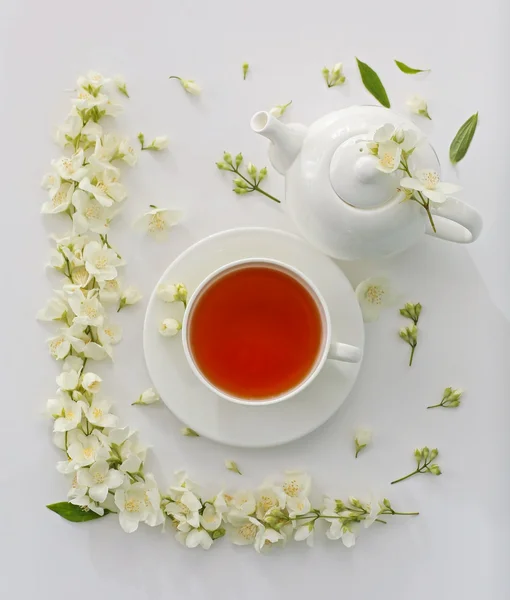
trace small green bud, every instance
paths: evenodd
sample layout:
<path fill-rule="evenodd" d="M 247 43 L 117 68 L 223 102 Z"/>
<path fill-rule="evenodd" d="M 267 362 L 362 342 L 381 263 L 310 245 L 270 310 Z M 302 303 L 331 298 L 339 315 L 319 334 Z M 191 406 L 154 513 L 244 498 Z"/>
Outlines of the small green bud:
<path fill-rule="evenodd" d="M 433 448 L 435 449 L 430 450 L 430 452 L 429 456 L 431 461 L 435 459 L 438 455 L 438 453 L 439 453 L 437 448 Z"/>
<path fill-rule="evenodd" d="M 325 66 L 322 70 L 322 74 L 324 79 L 328 85 L 329 87 L 330 83 L 329 78 L 330 72 L 328 68 L 326 67 Z"/>
<path fill-rule="evenodd" d="M 226 163 L 222 162 L 216 162 L 216 165 L 219 170 L 229 170 L 229 166 Z"/>
<path fill-rule="evenodd" d="M 401 128 L 397 128 L 393 136 L 393 140 L 397 143 L 400 144 L 404 141 L 405 137 L 405 133 L 404 132 Z"/>
<path fill-rule="evenodd" d="M 405 341 L 409 343 L 410 341 L 408 328 L 403 328 L 399 330 L 399 336 Z"/>
<path fill-rule="evenodd" d="M 428 467 L 429 472 L 436 476 L 438 476 L 442 474 L 442 472 L 438 464 L 433 464 Z"/>
<path fill-rule="evenodd" d="M 243 79 L 244 81 L 246 78 L 247 74 L 249 70 L 249 64 L 246 62 L 245 61 L 242 65 Z"/>
<path fill-rule="evenodd" d="M 338 513 L 343 511 L 346 510 L 346 507 L 342 500 L 337 499 L 336 501 L 335 499 L 335 512 L 337 512 Z"/>
<path fill-rule="evenodd" d="M 419 303 L 418 303 L 414 305 L 415 309 L 415 310 L 416 315 L 417 321 L 421 313 L 422 307 L 423 306 Z"/>
<path fill-rule="evenodd" d="M 430 451 L 428 447 L 424 447 L 422 450 L 422 455 L 424 459 L 428 458 Z"/>
<path fill-rule="evenodd" d="M 232 166 L 232 157 L 230 153 L 226 152 L 225 152 L 223 156 L 223 160 L 229 165 Z"/>
<path fill-rule="evenodd" d="M 244 189 L 248 188 L 248 186 L 246 182 L 242 179 L 238 177 L 239 178 L 234 178 L 233 182 L 236 187 Z"/>
<path fill-rule="evenodd" d="M 243 160 L 243 156 L 242 153 L 238 153 L 235 158 L 235 163 L 237 168 L 238 167 L 242 164 Z"/>
<path fill-rule="evenodd" d="M 254 178 L 257 174 L 257 169 L 250 161 L 247 166 L 247 171 L 250 176 Z"/>
<path fill-rule="evenodd" d="M 349 501 L 351 505 L 357 508 L 362 508 L 360 501 L 357 498 L 353 497 L 349 497 Z"/>
<path fill-rule="evenodd" d="M 423 457 L 422 450 L 418 449 L 416 449 L 414 453 L 415 459 L 419 462 L 421 461 Z"/>
<path fill-rule="evenodd" d="M 460 401 L 458 400 L 452 400 L 454 401 L 449 401 L 448 406 L 451 407 L 458 407 L 460 405 Z"/>
<path fill-rule="evenodd" d="M 267 169 L 268 168 L 264 167 L 259 171 L 259 181 L 262 181 L 267 175 Z"/>
<path fill-rule="evenodd" d="M 384 499 L 383 500 L 383 505 L 387 508 L 391 510 L 392 509 L 390 501 L 386 498 Z"/>
<path fill-rule="evenodd" d="M 250 190 L 242 188 L 236 187 L 233 190 L 235 193 L 240 195 L 249 193 Z"/>
<path fill-rule="evenodd" d="M 221 537 L 225 536 L 226 532 L 227 531 L 223 528 L 218 528 L 220 529 L 217 529 L 210 534 L 213 540 L 220 539 Z"/>
<path fill-rule="evenodd" d="M 137 137 L 142 147 L 145 145 L 145 139 L 144 134 L 140 132 Z"/>

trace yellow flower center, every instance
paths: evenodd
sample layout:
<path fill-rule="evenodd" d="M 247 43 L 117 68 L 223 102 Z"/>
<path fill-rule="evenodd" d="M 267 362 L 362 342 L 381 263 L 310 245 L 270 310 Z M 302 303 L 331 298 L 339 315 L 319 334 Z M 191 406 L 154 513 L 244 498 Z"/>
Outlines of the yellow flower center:
<path fill-rule="evenodd" d="M 52 353 L 56 353 L 60 345 L 65 341 L 64 338 L 65 337 L 60 336 L 62 337 L 57 338 L 51 342 L 50 346 L 50 350 Z"/>
<path fill-rule="evenodd" d="M 65 410 L 64 413 L 65 417 L 67 420 L 71 420 L 74 418 L 75 414 L 73 410 L 71 409 L 69 410 Z"/>
<path fill-rule="evenodd" d="M 155 233 L 160 232 L 165 230 L 166 226 L 166 222 L 164 218 L 160 213 L 155 213 L 157 214 L 151 215 L 148 228 L 150 233 Z"/>
<path fill-rule="evenodd" d="M 66 201 L 66 194 L 63 190 L 59 190 L 53 197 L 52 200 L 52 204 L 54 208 L 56 208 L 61 205 Z"/>
<path fill-rule="evenodd" d="M 103 483 L 105 479 L 105 475 L 96 472 L 93 477 L 95 483 L 99 484 Z"/>
<path fill-rule="evenodd" d="M 247 523 L 239 528 L 238 533 L 246 540 L 250 540 L 254 538 L 256 536 L 257 528 L 253 523 Z"/>
<path fill-rule="evenodd" d="M 428 171 L 420 177 L 421 181 L 426 188 L 430 190 L 434 190 L 439 182 L 440 181 L 439 176 L 436 172 L 432 171 Z"/>
<path fill-rule="evenodd" d="M 106 257 L 104 256 L 100 256 L 96 259 L 95 263 L 95 267 L 98 269 L 103 269 L 107 266 L 108 262 Z"/>
<path fill-rule="evenodd" d="M 84 212 L 84 216 L 88 219 L 95 219 L 99 218 L 100 214 L 100 207 L 96 205 L 94 205 L 87 207 L 87 208 Z"/>
<path fill-rule="evenodd" d="M 382 166 L 389 169 L 393 169 L 395 165 L 395 156 L 390 153 L 386 152 L 385 152 L 381 158 L 380 156 L 380 162 Z"/>
<path fill-rule="evenodd" d="M 186 505 L 179 501 L 178 500 L 177 504 L 181 510 L 182 513 L 187 516 L 188 515 L 190 514 L 190 510 Z"/>
<path fill-rule="evenodd" d="M 96 185 L 97 188 L 100 192 L 105 193 L 107 192 L 107 187 L 105 183 L 103 182 L 98 182 Z"/>
<path fill-rule="evenodd" d="M 72 161 L 69 159 L 66 158 L 62 159 L 62 165 L 64 168 L 68 173 L 72 173 L 73 172 L 73 168 Z"/>
<path fill-rule="evenodd" d="M 93 416 L 95 419 L 99 419 L 103 414 L 103 412 L 100 408 L 96 407 L 95 407 L 92 412 Z"/>
<path fill-rule="evenodd" d="M 83 449 L 83 453 L 85 457 L 85 458 L 89 459 L 89 458 L 93 457 L 94 453 L 94 449 L 91 447 L 87 447 Z"/>
<path fill-rule="evenodd" d="M 97 309 L 91 306 L 86 306 L 84 311 L 87 317 L 88 317 L 92 319 L 97 317 L 98 315 L 98 313 Z"/>
<path fill-rule="evenodd" d="M 128 512 L 139 512 L 140 508 L 140 500 L 130 499 L 126 501 L 125 506 L 125 510 Z"/>
<path fill-rule="evenodd" d="M 275 499 L 270 497 L 271 496 L 261 496 L 261 497 L 258 503 L 258 506 L 261 512 L 265 513 L 276 505 L 277 503 Z"/>
<path fill-rule="evenodd" d="M 373 304 L 381 304 L 385 292 L 380 286 L 374 285 L 370 285 L 366 291 L 365 296 L 368 301 Z"/>
<path fill-rule="evenodd" d="M 300 487 L 298 483 L 295 479 L 293 479 L 284 483 L 283 488 L 284 491 L 288 496 L 295 497 L 299 494 L 300 488 Z"/>
<path fill-rule="evenodd" d="M 108 328 L 104 329 L 104 331 L 108 337 L 112 338 L 114 337 L 114 333 L 112 329 Z"/>
<path fill-rule="evenodd" d="M 81 287 L 85 286 L 89 278 L 87 270 L 84 266 L 76 267 L 72 272 L 72 278 L 73 282 Z"/>

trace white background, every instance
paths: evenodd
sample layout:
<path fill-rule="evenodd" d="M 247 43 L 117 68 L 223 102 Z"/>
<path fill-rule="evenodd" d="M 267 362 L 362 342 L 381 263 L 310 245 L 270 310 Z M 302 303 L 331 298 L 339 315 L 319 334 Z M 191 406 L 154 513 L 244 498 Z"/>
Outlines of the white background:
<path fill-rule="evenodd" d="M 510 14 L 507 0 L 445 0 L 376 2 L 314 1 L 207 2 L 4 0 L 0 9 L 2 216 L 1 368 L 0 591 L 12 598 L 116 598 L 157 600 L 161 598 L 304 598 L 321 595 L 402 600 L 508 598 L 510 586 L 508 575 L 508 454 L 509 242 L 510 213 L 503 167 L 508 151 L 507 25 Z M 258 225 L 293 230 L 283 211 L 261 196 L 237 197 L 230 191 L 229 177 L 214 168 L 223 150 L 240 151 L 260 167 L 266 164 L 266 141 L 251 134 L 248 125 L 252 112 L 294 100 L 286 118 L 307 124 L 328 111 L 356 103 L 372 103 L 355 70 L 354 55 L 367 62 L 379 72 L 395 109 L 404 111 L 406 95 L 417 91 L 428 99 L 432 122 L 417 119 L 436 147 L 448 178 L 465 186 L 463 198 L 484 213 L 484 235 L 471 249 L 428 239 L 394 260 L 342 265 L 353 284 L 372 274 L 387 273 L 406 299 L 423 302 L 420 343 L 412 370 L 405 365 L 409 350 L 395 335 L 403 320 L 392 310 L 367 328 L 365 360 L 352 396 L 326 426 L 299 442 L 266 451 L 238 450 L 179 435 L 180 424 L 163 405 L 138 409 L 129 405 L 149 384 L 141 349 L 144 303 L 119 315 L 126 332 L 113 368 L 103 369 L 119 414 L 154 446 L 148 465 L 167 484 L 174 469 L 185 466 L 194 478 L 208 485 L 255 485 L 268 474 L 295 466 L 312 472 L 316 496 L 380 493 L 404 510 L 420 510 L 421 516 L 370 528 L 351 550 L 322 538 L 313 550 L 295 543 L 266 557 L 223 541 L 208 552 L 184 550 L 171 536 L 142 526 L 134 535 L 123 534 L 114 517 L 88 524 L 69 524 L 46 509 L 45 504 L 65 499 L 66 483 L 53 467 L 60 454 L 51 444 L 50 424 L 42 412 L 46 399 L 54 393 L 56 369 L 43 344 L 50 331 L 34 321 L 34 314 L 50 294 L 51 283 L 43 268 L 53 221 L 38 215 L 44 195 L 38 182 L 59 150 L 51 142 L 52 126 L 65 118 L 75 77 L 89 68 L 126 75 L 131 96 L 118 128 L 131 134 L 170 135 L 170 151 L 157 155 L 143 154 L 137 168 L 124 178 L 131 195 L 111 237 L 128 262 L 125 278 L 143 288 L 146 299 L 163 269 L 182 250 L 205 235 L 235 226 Z M 166 244 L 159 245 L 132 232 L 131 222 L 148 204 L 181 207 L 187 216 Z M 388 481 L 413 469 L 413 448 L 424 445 L 439 446 L 443 477 L 420 476 L 394 487 Z M 448 145 L 461 123 L 479 109 L 480 127 L 466 159 L 455 170 L 448 166 Z M 448 385 L 466 388 L 465 402 L 457 411 L 425 411 Z M 351 431 L 361 424 L 373 427 L 375 443 L 355 462 Z M 348 81 L 343 88 L 326 89 L 320 70 L 343 60 Z M 190 98 L 169 75 L 195 78 L 205 89 L 202 98 Z M 427 78 L 403 75 L 391 61 L 395 58 L 433 71 Z M 276 196 L 283 196 L 283 180 L 272 170 L 266 186 Z M 224 470 L 224 458 L 236 459 L 246 472 L 242 479 Z M 247 81 L 241 79 L 241 62 L 252 65 Z"/>

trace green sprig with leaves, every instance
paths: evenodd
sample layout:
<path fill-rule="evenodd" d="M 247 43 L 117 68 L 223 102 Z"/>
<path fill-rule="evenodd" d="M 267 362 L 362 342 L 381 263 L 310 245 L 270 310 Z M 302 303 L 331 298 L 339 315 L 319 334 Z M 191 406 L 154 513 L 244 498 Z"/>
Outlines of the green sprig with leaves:
<path fill-rule="evenodd" d="M 225 152 L 223 156 L 223 160 L 216 163 L 218 170 L 228 171 L 233 173 L 237 176 L 233 179 L 234 186 L 233 191 L 237 194 L 242 195 L 256 191 L 277 203 L 280 203 L 280 200 L 260 188 L 260 183 L 267 177 L 267 168 L 265 167 L 259 170 L 250 162 L 246 165 L 246 169 L 247 177 L 240 172 L 240 168 L 243 164 L 243 157 L 242 153 L 238 153 L 233 160 L 231 153 Z"/>
<path fill-rule="evenodd" d="M 417 464 L 417 468 L 412 472 L 402 477 L 391 482 L 393 484 L 403 481 L 415 475 L 420 474 L 429 473 L 433 475 L 438 476 L 442 474 L 442 472 L 438 464 L 432 462 L 439 454 L 438 448 L 430 450 L 427 446 L 420 449 L 416 449 L 414 454 Z"/>
<path fill-rule="evenodd" d="M 456 408 L 461 404 L 460 399 L 463 393 L 461 389 L 454 389 L 450 387 L 446 387 L 443 393 L 443 397 L 440 403 L 426 407 L 428 409 L 440 407 L 449 408 Z"/>

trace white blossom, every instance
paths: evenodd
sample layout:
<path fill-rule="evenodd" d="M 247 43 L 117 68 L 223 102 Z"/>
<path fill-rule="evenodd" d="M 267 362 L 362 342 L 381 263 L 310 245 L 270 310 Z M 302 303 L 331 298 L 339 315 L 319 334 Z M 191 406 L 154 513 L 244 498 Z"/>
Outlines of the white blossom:
<path fill-rule="evenodd" d="M 285 507 L 287 497 L 281 488 L 276 486 L 264 485 L 255 492 L 256 504 L 256 516 L 258 520 L 263 520 L 267 513 L 274 508 L 278 508 L 282 511 Z"/>
<path fill-rule="evenodd" d="M 56 381 L 59 388 L 66 391 L 71 391 L 75 390 L 78 385 L 80 377 L 79 372 L 71 369 L 69 370 L 64 370 L 57 376 Z"/>
<path fill-rule="evenodd" d="M 51 190 L 49 193 L 50 199 L 42 205 L 41 212 L 47 214 L 55 214 L 65 212 L 69 207 L 71 203 L 75 187 L 74 184 L 68 183 L 62 183 L 55 191 Z"/>
<path fill-rule="evenodd" d="M 83 149 L 79 148 L 71 157 L 64 156 L 51 162 L 52 166 L 63 180 L 70 180 L 80 182 L 88 171 L 87 167 L 83 165 L 84 161 L 84 154 Z"/>
<path fill-rule="evenodd" d="M 94 394 L 99 393 L 102 381 L 102 378 L 92 372 L 88 372 L 83 375 L 81 384 L 84 389 L 88 392 Z"/>
<path fill-rule="evenodd" d="M 143 296 L 137 288 L 133 286 L 128 286 L 123 292 L 120 299 L 119 310 L 127 305 L 133 305 L 137 303 L 141 300 Z"/>
<path fill-rule="evenodd" d="M 73 232 L 78 235 L 85 233 L 90 230 L 95 233 L 106 235 L 110 228 L 110 223 L 115 213 L 115 209 L 111 207 L 106 207 L 101 204 L 87 192 L 78 189 L 73 192 L 72 202 L 76 209 L 72 216 L 73 222 Z"/>
<path fill-rule="evenodd" d="M 157 393 L 153 388 L 149 388 L 143 392 L 133 404 L 134 405 L 149 405 L 160 401 L 160 397 Z"/>
<path fill-rule="evenodd" d="M 88 291 L 86 296 L 80 288 L 69 297 L 69 304 L 75 315 L 74 322 L 75 323 L 85 326 L 89 326 L 100 327 L 104 321 L 104 310 L 97 296 L 97 291 L 94 289 Z"/>
<path fill-rule="evenodd" d="M 186 302 L 188 293 L 186 288 L 184 284 L 180 283 L 163 283 L 158 286 L 156 292 L 157 297 L 161 300 L 168 303 L 177 302 Z"/>
<path fill-rule="evenodd" d="M 96 241 L 90 241 L 85 247 L 83 251 L 83 257 L 85 261 L 85 266 L 88 272 L 99 281 L 113 279 L 117 277 L 117 271 L 116 267 L 124 264 L 122 260 L 115 251 L 110 248 L 105 244 L 103 245 Z"/>
<path fill-rule="evenodd" d="M 120 202 L 126 198 L 127 194 L 124 186 L 118 182 L 118 175 L 116 170 L 109 168 L 98 174 L 92 180 L 88 177 L 83 177 L 79 184 L 79 188 L 89 193 L 104 207 L 111 207 L 116 202 Z"/>
<path fill-rule="evenodd" d="M 160 322 L 158 329 L 160 334 L 165 337 L 172 337 L 176 335 L 182 328 L 182 324 L 177 320 L 173 318 L 167 318 Z"/>
<path fill-rule="evenodd" d="M 43 321 L 47 321 L 64 320 L 69 307 L 68 303 L 60 297 L 54 297 L 49 300 L 44 308 L 39 310 L 37 314 L 37 319 Z"/>
<path fill-rule="evenodd" d="M 170 79 L 178 79 L 183 88 L 186 92 L 192 95 L 199 95 L 202 91 L 202 89 L 194 80 L 181 78 L 176 76 L 171 76 Z"/>
<path fill-rule="evenodd" d="M 158 208 L 152 205 L 151 210 L 144 213 L 136 222 L 137 227 L 147 232 L 156 239 L 160 240 L 167 239 L 168 231 L 180 221 L 182 215 L 181 211 L 162 208 Z"/>
<path fill-rule="evenodd" d="M 294 538 L 295 541 L 302 541 L 306 540 L 307 546 L 313 547 L 314 541 L 314 527 L 312 522 L 297 527 L 295 531 Z"/>
<path fill-rule="evenodd" d="M 384 277 L 372 277 L 360 282 L 356 288 L 356 294 L 362 313 L 364 322 L 371 322 L 377 320 L 380 314 L 381 310 L 395 304 L 395 294 L 388 278 Z"/>
<path fill-rule="evenodd" d="M 176 538 L 188 548 L 194 548 L 200 546 L 206 550 L 210 548 L 213 542 L 212 538 L 209 534 L 205 529 L 200 528 L 198 529 L 192 529 L 189 533 L 181 532 L 177 532 Z"/>
<path fill-rule="evenodd" d="M 77 465 L 81 467 L 90 465 L 97 460 L 101 458 L 106 458 L 107 454 L 107 450 L 102 445 L 98 438 L 94 433 L 87 435 L 81 432 L 77 432 L 75 441 L 69 444 L 68 449 L 68 455 L 75 463 Z"/>
<path fill-rule="evenodd" d="M 92 464 L 89 468 L 83 468 L 79 469 L 76 475 L 78 484 L 88 489 L 88 494 L 90 498 L 96 502 L 100 503 L 104 502 L 110 489 L 118 488 L 124 481 L 124 474 L 114 469 L 110 469 L 109 465 L 106 460 L 102 459 Z"/>
<path fill-rule="evenodd" d="M 406 103 L 409 109 L 414 113 L 425 117 L 431 120 L 431 118 L 428 112 L 428 106 L 426 100 L 422 97 L 416 94 L 409 97 Z"/>
<path fill-rule="evenodd" d="M 461 187 L 455 184 L 446 183 L 441 181 L 438 173 L 433 170 L 427 169 L 417 170 L 414 177 L 405 177 L 401 179 L 400 184 L 403 188 L 419 191 L 434 204 L 441 204 L 454 193 L 460 191 Z"/>
<path fill-rule="evenodd" d="M 89 422 L 98 427 L 115 427 L 118 421 L 118 417 L 110 413 L 111 402 L 105 398 L 101 398 L 96 395 L 92 399 L 90 405 L 83 401 L 83 410 Z"/>
<path fill-rule="evenodd" d="M 287 503 L 292 498 L 302 498 L 308 496 L 311 488 L 311 477 L 306 473 L 298 471 L 286 471 L 282 488 L 287 497 Z"/>
<path fill-rule="evenodd" d="M 122 338 L 122 328 L 118 325 L 114 324 L 110 322 L 105 322 L 102 326 L 98 327 L 97 332 L 98 337 L 100 342 L 103 347 L 108 348 L 109 346 L 118 344 Z"/>
<path fill-rule="evenodd" d="M 82 413 L 81 406 L 70 398 L 69 393 L 63 390 L 58 390 L 55 399 L 49 399 L 47 403 L 47 410 L 55 419 L 53 431 L 56 432 L 65 432 L 76 428 L 80 422 Z"/>
<path fill-rule="evenodd" d="M 99 282 L 99 299 L 101 303 L 106 304 L 116 304 L 120 301 L 121 295 L 121 290 L 120 285 L 118 279 L 113 279 Z"/>

